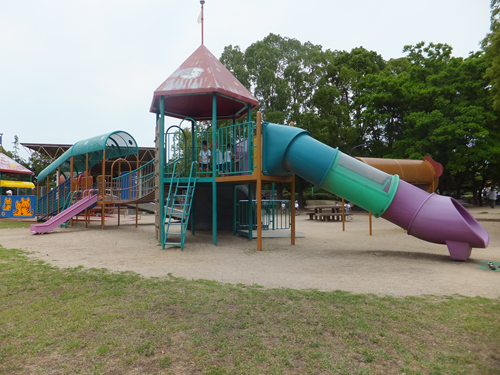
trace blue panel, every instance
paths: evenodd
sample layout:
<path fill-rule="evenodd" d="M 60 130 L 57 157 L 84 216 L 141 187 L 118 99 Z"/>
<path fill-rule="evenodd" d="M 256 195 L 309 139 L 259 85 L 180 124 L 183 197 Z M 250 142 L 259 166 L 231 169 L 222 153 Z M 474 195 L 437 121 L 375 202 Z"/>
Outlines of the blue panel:
<path fill-rule="evenodd" d="M 3 218 L 18 218 L 16 219 L 35 218 L 36 196 L 32 195 L 23 196 L 19 195 L 20 196 L 1 196 L 1 212 L 0 217 Z"/>

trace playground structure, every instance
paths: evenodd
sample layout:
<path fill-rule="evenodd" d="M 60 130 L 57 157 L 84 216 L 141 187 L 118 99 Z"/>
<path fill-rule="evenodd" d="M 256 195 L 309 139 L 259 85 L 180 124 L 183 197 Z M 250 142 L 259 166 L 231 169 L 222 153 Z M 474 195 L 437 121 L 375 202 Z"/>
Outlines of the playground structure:
<path fill-rule="evenodd" d="M 0 152 L 0 188 L 5 188 L 16 189 L 19 193 L 19 189 L 30 190 L 34 188 L 34 185 L 31 180 L 34 173 L 6 155 Z M 0 218 L 13 218 L 22 219 L 33 218 L 35 214 L 36 197 L 31 194 L 18 194 L 14 195 L 2 195 L 0 203 Z M 29 176 L 30 181 L 8 180 L 4 179 L 4 175 L 20 175 Z"/>
<path fill-rule="evenodd" d="M 39 174 L 37 181 L 37 215 L 38 221 L 50 221 L 59 225 L 70 219 L 63 220 L 69 212 L 73 213 L 72 217 L 85 212 L 86 227 L 90 219 L 90 209 L 100 213 L 102 229 L 105 227 L 105 213 L 117 209 L 119 214 L 122 205 L 133 205 L 136 209 L 136 226 L 138 218 L 138 204 L 145 202 L 152 202 L 154 198 L 154 166 L 152 161 L 139 167 L 138 148 L 136 142 L 130 134 L 122 131 L 116 131 L 77 142 L 68 150 Z M 32 225 L 30 230 L 34 233 L 44 233 L 51 230 L 50 226 L 38 225 Z M 122 157 L 136 154 L 137 168 L 132 171 L 132 165 Z M 57 173 L 57 181 L 61 182 L 54 188 L 50 190 L 50 177 L 51 173 Z M 74 205 L 88 196 L 97 196 L 96 202 L 87 199 L 88 205 Z M 92 167 L 99 167 L 100 162 L 100 174 L 94 179 L 91 174 Z M 46 194 L 40 196 L 40 184 L 46 179 Z M 114 160 L 107 171 L 106 167 L 106 159 Z M 75 211 L 76 207 L 80 207 L 81 211 Z"/>
<path fill-rule="evenodd" d="M 357 160 L 312 138 L 307 131 L 290 126 L 262 122 L 261 115 L 257 111 L 256 123 L 252 121 L 251 112 L 259 103 L 202 44 L 154 93 L 150 111 L 156 114 L 156 159 L 152 164 L 115 174 L 112 166 L 108 174 L 105 169 L 105 158 L 121 157 L 121 147 L 114 148 L 113 143 L 101 142 L 107 136 L 91 138 L 96 140 L 94 147 L 86 148 L 90 140 L 78 142 L 74 151 L 69 150 L 39 176 L 39 182 L 51 172 L 68 165 L 69 179 L 52 192 L 39 200 L 40 213 L 46 212 L 46 217 L 62 215 L 54 222 L 63 222 L 69 219 L 61 213 L 68 209 L 71 197 L 80 194 L 85 203 L 70 209 L 72 214 L 86 210 L 94 204 L 101 208 L 103 230 L 106 207 L 142 202 L 154 202 L 156 237 L 163 247 L 170 245 L 184 247 L 187 230 L 212 229 L 212 242 L 216 246 L 218 230 L 232 226 L 234 235 L 246 224 L 249 240 L 253 231 L 257 231 L 257 249 L 262 251 L 262 230 L 275 222 L 281 202 L 262 200 L 262 184 L 291 182 L 291 197 L 295 196 L 294 186 L 295 174 L 319 187 L 346 199 L 378 217 L 382 217 L 407 230 L 408 234 L 427 241 L 447 245 L 452 259 L 465 260 L 469 258 L 472 247 L 484 248 L 488 245 L 489 236 L 482 226 L 454 199 L 429 193 L 435 190 L 436 180 L 442 171 L 437 163 L 426 159 L 420 168 L 410 160 L 405 167 L 401 161 L 392 162 L 403 176 L 412 169 L 428 168 L 429 173 L 414 173 L 413 184 L 425 186 L 425 191 L 383 171 L 369 165 L 373 160 Z M 81 182 L 73 176 L 89 175 L 89 167 L 102 160 L 102 172 L 92 188 L 88 177 Z M 211 155 L 209 170 L 201 170 L 199 163 L 200 152 L 205 144 Z M 288 206 L 289 220 L 284 226 L 290 229 L 291 244 L 295 244 L 295 218 L 293 206 Z M 166 116 L 181 119 L 178 125 L 166 126 Z M 222 156 L 229 150 L 232 154 L 230 163 Z M 32 226 L 32 232 L 43 232 L 46 228 Z M 220 120 L 230 120 L 231 124 L 222 126 L 217 125 Z M 133 147 L 126 146 L 123 151 L 133 153 Z M 61 207 L 59 203 L 63 195 L 67 203 Z M 246 186 L 246 192 L 242 198 L 241 185 Z M 126 133 L 131 144 L 136 144 L 132 137 Z M 246 121 L 242 123 L 235 121 L 246 116 Z"/>

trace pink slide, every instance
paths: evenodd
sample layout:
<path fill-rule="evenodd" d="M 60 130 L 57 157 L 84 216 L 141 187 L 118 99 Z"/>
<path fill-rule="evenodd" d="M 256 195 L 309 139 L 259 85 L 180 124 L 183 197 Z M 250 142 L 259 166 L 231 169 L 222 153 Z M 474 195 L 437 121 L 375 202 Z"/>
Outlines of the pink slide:
<path fill-rule="evenodd" d="M 31 233 L 35 234 L 39 234 L 49 232 L 53 230 L 58 226 L 69 220 L 78 214 L 82 211 L 91 206 L 97 202 L 97 195 L 93 194 L 89 194 L 82 199 L 50 219 L 46 222 L 41 224 L 34 224 L 30 226 Z"/>

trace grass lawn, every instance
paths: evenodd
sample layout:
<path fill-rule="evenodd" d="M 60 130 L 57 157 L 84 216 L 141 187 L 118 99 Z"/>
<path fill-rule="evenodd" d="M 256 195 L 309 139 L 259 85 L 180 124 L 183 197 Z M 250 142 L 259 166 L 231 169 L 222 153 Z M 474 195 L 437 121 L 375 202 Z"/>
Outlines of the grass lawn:
<path fill-rule="evenodd" d="M 0 374 L 266 374 L 500 374 L 500 299 L 450 297 L 398 298 L 351 294 L 339 291 L 327 292 L 280 289 L 266 290 L 258 286 L 230 285 L 204 280 L 190 281 L 173 277 L 161 278 L 145 278 L 133 273 L 113 273 L 100 269 L 59 269 L 39 261 L 30 260 L 19 250 L 0 248 Z"/>
<path fill-rule="evenodd" d="M 29 222 L 25 221 L 11 221 L 7 219 L 4 219 L 0 220 L 0 229 L 17 228 L 29 228 L 31 224 L 36 224 L 36 221 Z"/>

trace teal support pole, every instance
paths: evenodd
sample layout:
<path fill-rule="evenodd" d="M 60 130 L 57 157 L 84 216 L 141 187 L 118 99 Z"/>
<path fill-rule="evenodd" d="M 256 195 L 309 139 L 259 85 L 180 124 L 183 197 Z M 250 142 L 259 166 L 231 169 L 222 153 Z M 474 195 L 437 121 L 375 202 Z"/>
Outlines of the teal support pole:
<path fill-rule="evenodd" d="M 158 186 L 159 192 L 159 203 L 160 209 L 159 216 L 160 214 L 159 220 L 160 240 L 163 248 L 164 248 L 165 238 L 165 223 L 162 221 L 165 213 L 165 208 L 164 185 L 165 155 L 165 146 L 164 125 L 165 119 L 164 112 L 164 96 L 160 96 L 160 127 L 159 131 L 160 143 L 159 141 L 160 149 L 160 157 L 159 166 L 160 176 L 159 180 L 160 182 L 160 186 Z"/>
<path fill-rule="evenodd" d="M 215 179 L 216 175 L 216 148 L 217 140 L 216 136 L 217 124 L 217 97 L 215 93 L 213 93 L 212 106 L 212 200 L 213 218 L 212 216 L 213 226 L 212 230 L 213 232 L 213 245 L 217 245 L 217 188 Z"/>
<path fill-rule="evenodd" d="M 272 203 L 272 215 L 273 221 L 272 219 L 273 224 L 272 228 L 274 231 L 275 227 L 276 210 L 275 193 L 275 183 L 272 183 L 272 199 L 271 197 Z M 281 207 L 278 208 L 281 209 Z"/>
<path fill-rule="evenodd" d="M 237 231 L 237 188 L 237 184 L 233 185 L 233 236 L 235 236 Z"/>
<path fill-rule="evenodd" d="M 191 121 L 191 160 L 192 162 L 197 161 L 196 157 L 195 142 L 196 136 L 195 138 L 196 124 L 194 121 Z M 190 218 L 191 226 L 191 234 L 195 236 L 195 211 L 196 213 L 195 206 L 196 208 L 195 201 L 195 191 L 191 199 L 192 199 L 191 205 L 192 205 Z M 194 178 L 198 178 L 196 176 L 198 168 L 197 169 Z"/>

